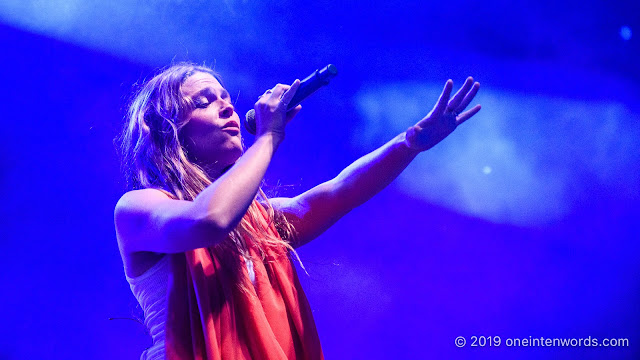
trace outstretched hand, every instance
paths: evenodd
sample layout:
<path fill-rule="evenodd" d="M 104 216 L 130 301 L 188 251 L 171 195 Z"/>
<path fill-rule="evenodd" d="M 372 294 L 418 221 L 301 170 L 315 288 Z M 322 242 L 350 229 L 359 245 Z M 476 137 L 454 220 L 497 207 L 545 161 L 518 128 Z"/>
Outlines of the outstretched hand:
<path fill-rule="evenodd" d="M 453 85 L 453 81 L 449 80 L 446 82 L 442 93 L 438 101 L 432 110 L 428 115 L 406 131 L 405 141 L 408 147 L 417 151 L 424 151 L 430 149 L 454 131 L 456 127 L 473 116 L 482 108 L 479 104 L 466 111 L 464 111 L 475 96 L 480 86 L 478 82 L 474 82 L 472 77 L 468 77 L 463 85 L 450 100 Z"/>

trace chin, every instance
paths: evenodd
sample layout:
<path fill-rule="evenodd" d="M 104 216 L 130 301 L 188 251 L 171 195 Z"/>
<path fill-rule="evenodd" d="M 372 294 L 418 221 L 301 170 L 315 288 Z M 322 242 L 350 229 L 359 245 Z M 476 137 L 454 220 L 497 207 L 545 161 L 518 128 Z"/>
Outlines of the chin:
<path fill-rule="evenodd" d="M 228 150 L 226 158 L 226 163 L 230 165 L 234 164 L 239 158 L 243 155 L 244 151 L 241 144 L 240 142 L 238 145 Z"/>

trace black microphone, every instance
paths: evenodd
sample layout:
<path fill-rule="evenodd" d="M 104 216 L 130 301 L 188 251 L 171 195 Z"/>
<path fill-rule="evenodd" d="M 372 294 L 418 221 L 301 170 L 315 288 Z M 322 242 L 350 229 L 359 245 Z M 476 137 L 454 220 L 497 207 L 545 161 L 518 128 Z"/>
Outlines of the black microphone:
<path fill-rule="evenodd" d="M 330 80 L 337 75 L 337 69 L 334 65 L 330 64 L 323 68 L 315 71 L 301 82 L 299 87 L 287 107 L 287 111 L 288 111 L 294 108 L 307 97 L 323 86 L 329 84 Z M 246 113 L 245 120 L 245 127 L 249 133 L 255 135 L 256 130 L 255 113 L 253 108 Z"/>

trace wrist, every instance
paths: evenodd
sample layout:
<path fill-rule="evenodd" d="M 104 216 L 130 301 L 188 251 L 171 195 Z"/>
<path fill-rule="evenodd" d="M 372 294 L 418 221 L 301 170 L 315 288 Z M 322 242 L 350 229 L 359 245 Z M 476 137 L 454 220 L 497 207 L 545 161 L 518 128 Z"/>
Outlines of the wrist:
<path fill-rule="evenodd" d="M 277 149 L 284 138 L 284 134 L 280 134 L 272 131 L 267 131 L 257 135 L 256 140 L 254 144 L 262 144 L 266 145 L 271 146 L 274 152 Z"/>
<path fill-rule="evenodd" d="M 411 128 L 404 132 L 399 135 L 399 140 L 406 149 L 410 152 L 416 154 L 420 153 L 422 150 L 417 147 L 411 140 L 413 139 L 412 134 L 415 130 L 412 126 Z"/>

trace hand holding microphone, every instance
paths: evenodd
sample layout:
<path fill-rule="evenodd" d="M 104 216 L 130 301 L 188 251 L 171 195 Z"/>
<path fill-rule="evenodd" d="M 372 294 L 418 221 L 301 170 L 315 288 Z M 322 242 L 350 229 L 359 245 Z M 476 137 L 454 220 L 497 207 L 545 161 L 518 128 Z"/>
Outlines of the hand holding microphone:
<path fill-rule="evenodd" d="M 273 88 L 268 90 L 260 96 L 254 107 L 254 114 L 257 118 L 257 121 L 253 123 L 254 127 L 254 135 L 259 136 L 267 134 L 274 135 L 278 143 L 284 139 L 286 124 L 294 118 L 300 110 L 301 106 L 294 107 L 290 112 L 286 109 L 300 85 L 300 80 L 295 80 L 291 86 L 282 84 L 278 84 Z"/>
<path fill-rule="evenodd" d="M 334 65 L 330 64 L 325 67 L 315 71 L 301 82 L 290 101 L 287 95 L 288 91 L 286 92 L 278 91 L 278 86 L 271 90 L 267 90 L 266 94 L 273 96 L 273 92 L 278 92 L 278 95 L 282 94 L 282 101 L 287 97 L 288 102 L 283 101 L 283 105 L 286 106 L 286 111 L 289 112 L 297 106 L 307 97 L 323 86 L 328 84 L 332 78 L 337 75 L 337 69 Z M 249 133 L 256 135 L 256 127 L 255 110 L 253 109 L 247 112 L 245 119 L 245 127 Z M 256 108 L 261 103 L 261 99 L 256 104 Z"/>

